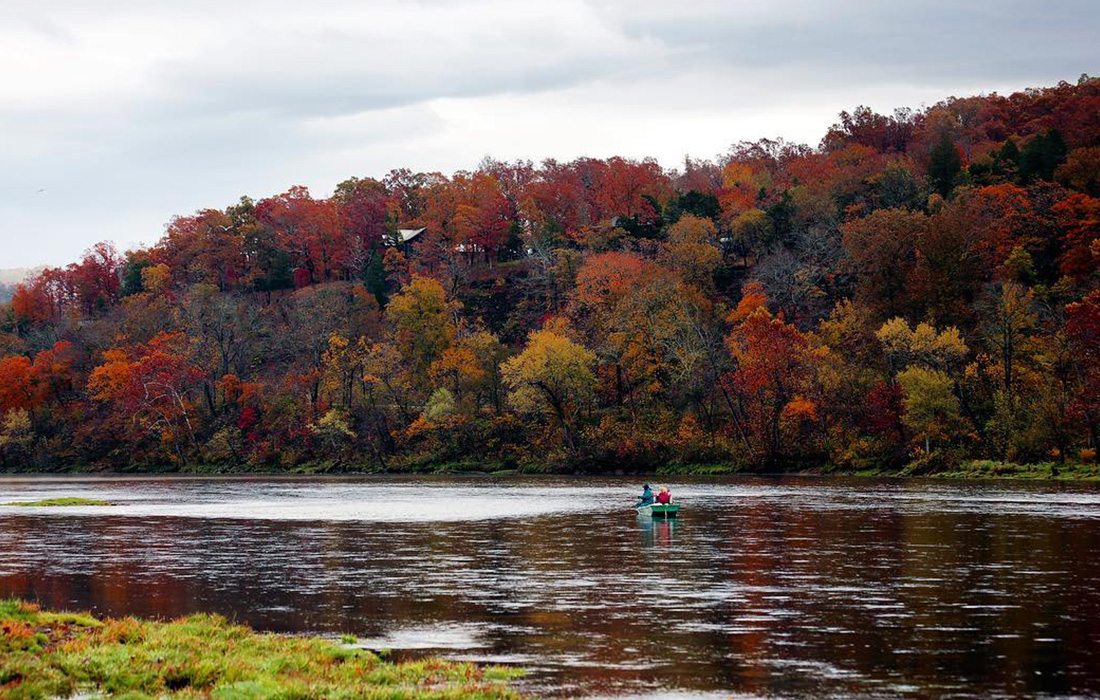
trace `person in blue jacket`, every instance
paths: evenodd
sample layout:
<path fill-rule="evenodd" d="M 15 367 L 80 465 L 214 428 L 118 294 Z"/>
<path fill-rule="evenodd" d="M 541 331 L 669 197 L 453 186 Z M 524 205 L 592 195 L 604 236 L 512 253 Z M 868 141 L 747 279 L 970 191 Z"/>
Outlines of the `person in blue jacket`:
<path fill-rule="evenodd" d="M 642 506 L 651 505 L 654 501 L 654 495 L 649 484 L 648 483 L 643 485 L 643 491 L 636 506 Z"/>

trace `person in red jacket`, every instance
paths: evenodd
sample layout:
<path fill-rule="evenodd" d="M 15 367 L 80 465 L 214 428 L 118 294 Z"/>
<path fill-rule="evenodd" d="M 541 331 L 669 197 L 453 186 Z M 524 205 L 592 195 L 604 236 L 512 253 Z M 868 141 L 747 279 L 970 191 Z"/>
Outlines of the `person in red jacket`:
<path fill-rule="evenodd" d="M 670 491 L 667 486 L 662 486 L 659 491 L 656 497 L 657 503 L 664 505 L 670 504 L 672 499 Z"/>

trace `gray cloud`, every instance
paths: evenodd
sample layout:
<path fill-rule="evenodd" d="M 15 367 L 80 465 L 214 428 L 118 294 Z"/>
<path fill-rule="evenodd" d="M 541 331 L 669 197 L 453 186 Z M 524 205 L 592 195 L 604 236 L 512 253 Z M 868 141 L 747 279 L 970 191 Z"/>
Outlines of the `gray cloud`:
<path fill-rule="evenodd" d="M 1082 61 L 1100 59 L 1095 40 L 1100 30 L 1100 12 L 1092 0 L 1036 3 L 1025 0 L 1003 0 L 961 3 L 950 0 L 930 0 L 919 2 L 870 2 L 855 0 L 837 0 L 833 2 L 793 1 L 771 13 L 747 12 L 735 4 L 717 4 L 697 13 L 680 14 L 673 11 L 630 14 L 622 7 L 624 31 L 631 36 L 647 37 L 684 51 L 688 61 L 739 67 L 808 69 L 849 81 L 892 77 L 941 83 L 946 79 L 1018 80 L 1031 76 L 1045 76 Z"/>
<path fill-rule="evenodd" d="M 865 103 L 884 110 L 976 91 L 1019 89 L 1097 71 L 1100 10 L 1084 0 L 978 2 L 817 0 L 670 3 L 660 0 L 488 0 L 378 1 L 332 0 L 307 5 L 289 0 L 96 0 L 7 0 L 0 13 L 0 267 L 70 260 L 95 241 L 107 238 L 126 244 L 157 239 L 171 215 L 229 203 L 242 194 L 265 196 L 299 183 L 323 192 L 349 175 L 380 175 L 394 166 L 447 170 L 472 167 L 483 155 L 569 158 L 579 155 L 654 155 L 673 166 L 684 152 L 709 156 L 739 139 L 774 135 L 816 142 L 837 110 Z"/>

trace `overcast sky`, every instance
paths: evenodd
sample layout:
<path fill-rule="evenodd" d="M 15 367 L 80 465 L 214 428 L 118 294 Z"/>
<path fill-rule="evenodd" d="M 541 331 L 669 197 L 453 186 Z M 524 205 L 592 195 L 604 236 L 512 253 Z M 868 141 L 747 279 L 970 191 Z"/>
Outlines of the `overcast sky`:
<path fill-rule="evenodd" d="M 158 240 L 170 216 L 233 203 L 242 194 L 260 198 L 302 183 L 321 197 L 346 176 L 380 176 L 395 167 L 448 171 L 474 167 L 486 154 L 500 159 L 623 155 L 655 158 L 673 167 L 686 155 L 711 158 L 739 140 L 773 136 L 816 144 L 838 112 L 864 103 L 880 111 L 937 102 L 946 96 L 1009 91 L 1100 73 L 1100 4 L 1094 0 L 890 1 L 493 0 L 295 1 L 167 0 L 4 0 L 0 5 L 0 268 L 69 262 L 97 240 L 112 239 L 122 249 Z"/>

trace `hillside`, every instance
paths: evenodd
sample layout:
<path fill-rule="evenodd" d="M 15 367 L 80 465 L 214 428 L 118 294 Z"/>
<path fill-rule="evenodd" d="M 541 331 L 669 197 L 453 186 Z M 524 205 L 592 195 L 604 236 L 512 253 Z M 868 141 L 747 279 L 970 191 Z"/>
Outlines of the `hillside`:
<path fill-rule="evenodd" d="M 486 160 L 477 170 L 447 175 L 396 169 L 380 179 L 352 177 L 321 199 L 303 188 L 176 217 L 156 246 L 121 254 L 109 243 L 98 244 L 71 266 L 38 272 L 0 312 L 0 454 L 4 468 L 106 467 L 136 469 L 207 467 L 273 470 L 312 468 L 395 470 L 449 465 L 600 470 L 708 463 L 769 470 L 829 464 L 851 469 L 906 466 L 917 473 L 952 467 L 965 457 L 1023 461 L 1095 460 L 1100 418 L 1100 82 L 1085 76 L 1076 84 L 947 100 L 926 109 L 883 115 L 864 108 L 842 113 L 817 147 L 769 140 L 738 144 L 716 161 L 687 160 L 679 170 L 621 158 L 509 163 Z"/>

